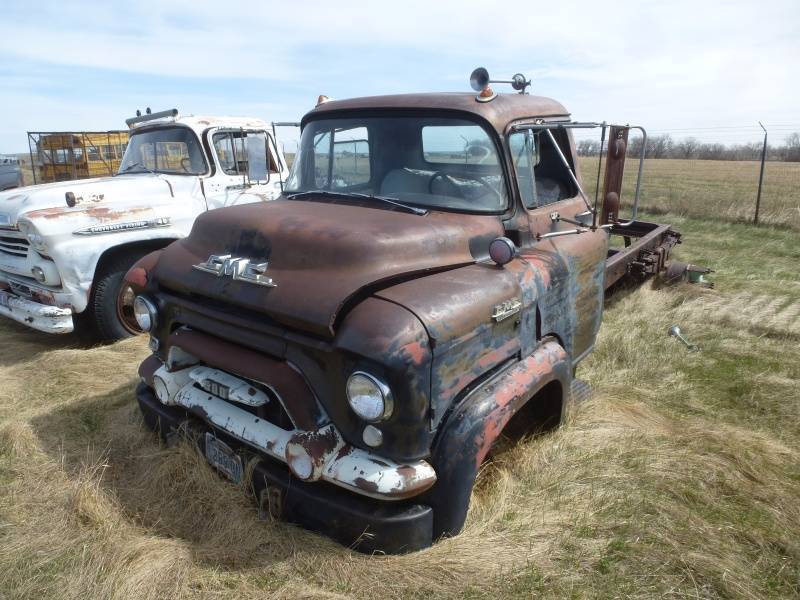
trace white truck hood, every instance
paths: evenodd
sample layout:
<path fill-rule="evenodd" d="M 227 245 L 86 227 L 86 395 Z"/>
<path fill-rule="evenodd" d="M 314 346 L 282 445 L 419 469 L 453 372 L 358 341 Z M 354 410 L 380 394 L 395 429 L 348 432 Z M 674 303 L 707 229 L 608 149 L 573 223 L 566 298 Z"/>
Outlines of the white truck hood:
<path fill-rule="evenodd" d="M 121 211 L 127 208 L 146 208 L 152 206 L 155 200 L 162 198 L 166 201 L 179 193 L 187 191 L 197 184 L 197 178 L 192 176 L 171 177 L 149 174 L 135 174 L 46 184 L 24 187 L 0 193 L 0 227 L 15 227 L 20 217 L 32 212 L 32 217 L 47 217 L 50 210 L 55 214 L 74 213 L 77 218 L 80 213 L 101 214 L 105 210 Z M 67 206 L 66 195 L 69 191 L 74 195 L 76 203 L 72 208 Z"/>

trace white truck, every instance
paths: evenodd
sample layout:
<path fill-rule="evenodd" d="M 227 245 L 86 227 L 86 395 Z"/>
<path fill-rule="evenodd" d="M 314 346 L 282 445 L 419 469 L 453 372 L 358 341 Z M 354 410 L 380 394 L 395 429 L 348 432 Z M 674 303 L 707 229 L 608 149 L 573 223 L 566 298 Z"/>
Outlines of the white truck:
<path fill-rule="evenodd" d="M 18 158 L 11 156 L 4 156 L 0 155 L 0 190 L 5 190 L 23 186 L 23 181 L 22 174 Z"/>
<path fill-rule="evenodd" d="M 174 109 L 127 119 L 131 137 L 116 176 L 24 187 L 0 194 L 0 314 L 37 330 L 50 333 L 77 332 L 90 339 L 112 341 L 140 332 L 132 311 L 133 295 L 123 282 L 123 277 L 132 264 L 143 256 L 189 234 L 195 219 L 208 210 L 239 204 L 275 200 L 279 195 L 289 169 L 274 139 L 274 128 L 264 121 L 250 118 L 182 116 Z"/>

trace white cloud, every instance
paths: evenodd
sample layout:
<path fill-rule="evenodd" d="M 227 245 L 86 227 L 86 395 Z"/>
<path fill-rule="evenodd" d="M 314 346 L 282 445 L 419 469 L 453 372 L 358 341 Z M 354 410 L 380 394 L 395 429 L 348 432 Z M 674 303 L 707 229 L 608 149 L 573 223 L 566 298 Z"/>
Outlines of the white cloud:
<path fill-rule="evenodd" d="M 320 91 L 331 91 L 338 95 L 465 88 L 469 70 L 480 63 L 499 75 L 522 71 L 534 76 L 534 92 L 559 98 L 580 118 L 636 121 L 661 129 L 754 123 L 758 119 L 776 122 L 800 122 L 797 109 L 800 92 L 795 63 L 800 55 L 800 6 L 793 0 L 710 2 L 626 0 L 617 3 L 577 2 L 486 1 L 440 2 L 410 0 L 402 4 L 355 2 L 243 2 L 142 0 L 131 2 L 11 3 L 0 26 L 0 53 L 4 58 L 6 108 L 0 123 L 0 147 L 15 146 L 21 122 L 34 129 L 57 119 L 65 129 L 115 116 L 114 124 L 143 102 L 160 107 L 181 103 L 201 112 L 233 112 L 272 107 L 284 118 L 297 118 Z M 66 72 L 94 72 L 99 90 L 106 79 L 109 91 L 89 97 L 78 87 L 68 98 L 60 88 L 69 87 Z M 14 71 L 14 63 L 47 69 L 40 77 Z"/>

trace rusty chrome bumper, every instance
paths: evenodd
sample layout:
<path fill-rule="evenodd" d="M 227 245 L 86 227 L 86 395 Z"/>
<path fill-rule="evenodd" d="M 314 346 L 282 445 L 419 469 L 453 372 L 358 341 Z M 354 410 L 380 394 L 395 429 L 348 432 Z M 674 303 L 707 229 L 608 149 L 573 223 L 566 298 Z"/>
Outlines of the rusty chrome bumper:
<path fill-rule="evenodd" d="M 7 317 L 29 327 L 46 333 L 59 334 L 71 333 L 74 329 L 72 309 L 52 306 L 31 301 L 4 290 L 0 289 L 0 315 Z"/>
<path fill-rule="evenodd" d="M 152 386 L 157 399 L 166 406 L 180 407 L 202 417 L 206 423 L 260 452 L 287 464 L 295 477 L 305 482 L 326 481 L 360 495 L 387 501 L 399 501 L 419 495 L 433 486 L 436 481 L 436 474 L 432 466 L 423 460 L 402 464 L 348 444 L 333 424 L 329 423 L 314 431 L 290 430 L 284 429 L 236 405 L 245 403 L 245 398 L 233 399 L 233 393 L 224 399 L 212 392 L 220 388 L 205 389 L 197 383 L 207 377 L 225 377 L 226 390 L 250 389 L 254 397 L 257 392 L 247 381 L 203 366 L 193 366 L 171 372 L 163 365 L 152 374 Z"/>
<path fill-rule="evenodd" d="M 325 535 L 358 552 L 396 554 L 416 551 L 430 546 L 433 541 L 433 512 L 430 506 L 415 499 L 389 502 L 351 493 L 345 489 L 322 481 L 310 483 L 298 480 L 283 463 L 268 459 L 246 462 L 253 467 L 245 470 L 244 489 L 251 491 L 255 498 L 262 518 L 285 520 Z M 197 419 L 187 420 L 187 411 L 179 406 L 168 406 L 159 401 L 151 387 L 141 382 L 136 389 L 137 399 L 146 425 L 158 433 L 166 441 L 173 439 L 176 433 L 182 435 L 193 442 L 201 453 L 205 453 L 207 423 Z M 244 458 L 253 458 L 251 447 L 222 431 L 214 430 L 214 436 L 222 440 Z"/>

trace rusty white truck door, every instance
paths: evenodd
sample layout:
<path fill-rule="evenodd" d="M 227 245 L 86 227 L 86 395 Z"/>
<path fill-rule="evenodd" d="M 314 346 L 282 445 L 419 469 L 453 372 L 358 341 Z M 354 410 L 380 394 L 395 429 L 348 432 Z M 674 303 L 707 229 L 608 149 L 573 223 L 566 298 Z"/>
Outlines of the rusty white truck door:
<path fill-rule="evenodd" d="M 215 174 L 204 181 L 206 197 L 209 209 L 254 202 L 273 200 L 280 195 L 279 168 L 280 162 L 275 154 L 270 134 L 264 130 L 232 129 L 220 129 L 208 134 L 211 149 L 216 166 Z"/>

